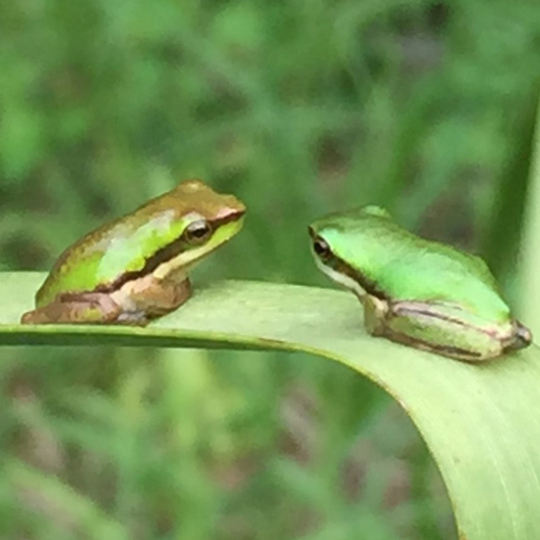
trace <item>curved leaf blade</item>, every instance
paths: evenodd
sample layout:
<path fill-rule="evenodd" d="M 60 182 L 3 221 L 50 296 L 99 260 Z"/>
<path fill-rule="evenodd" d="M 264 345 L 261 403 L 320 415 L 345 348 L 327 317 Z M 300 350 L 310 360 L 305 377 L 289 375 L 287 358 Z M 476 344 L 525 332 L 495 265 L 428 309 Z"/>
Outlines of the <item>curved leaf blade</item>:
<path fill-rule="evenodd" d="M 0 344 L 100 344 L 106 342 L 119 345 L 178 347 L 213 347 L 300 350 L 340 362 L 368 377 L 392 395 L 408 413 L 428 445 L 442 473 L 455 513 L 461 538 L 469 540 L 529 540 L 540 537 L 540 522 L 537 518 L 540 496 L 540 417 L 535 412 L 540 389 L 540 353 L 536 346 L 501 360 L 479 365 L 466 364 L 370 337 L 363 331 L 360 306 L 352 295 L 334 290 L 290 285 L 250 282 L 224 282 L 199 290 L 186 306 L 144 328 L 113 326 L 22 326 L 17 323 L 21 314 L 32 307 L 33 294 L 45 276 L 37 273 L 5 273 L 0 280 Z"/>

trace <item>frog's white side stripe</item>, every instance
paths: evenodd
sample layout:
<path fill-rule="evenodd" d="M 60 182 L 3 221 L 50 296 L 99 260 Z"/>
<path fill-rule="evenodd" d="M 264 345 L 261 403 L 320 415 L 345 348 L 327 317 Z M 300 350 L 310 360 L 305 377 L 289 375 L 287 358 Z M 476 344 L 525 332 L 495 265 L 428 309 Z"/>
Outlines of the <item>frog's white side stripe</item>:
<path fill-rule="evenodd" d="M 354 280 L 348 276 L 340 273 L 326 265 L 315 255 L 315 261 L 318 268 L 333 280 L 341 285 L 354 292 L 360 297 L 365 294 L 365 290 Z"/>

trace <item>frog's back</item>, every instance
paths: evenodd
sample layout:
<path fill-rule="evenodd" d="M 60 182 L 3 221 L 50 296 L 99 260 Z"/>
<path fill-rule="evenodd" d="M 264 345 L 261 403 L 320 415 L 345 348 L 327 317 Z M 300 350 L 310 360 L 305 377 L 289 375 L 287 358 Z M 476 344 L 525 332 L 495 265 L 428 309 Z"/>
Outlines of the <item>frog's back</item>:
<path fill-rule="evenodd" d="M 501 298 L 495 281 L 487 266 L 480 258 L 445 245 L 423 239 L 407 231 L 392 221 L 388 215 L 382 211 L 374 212 L 371 207 L 329 217 L 317 224 L 340 258 L 348 263 L 369 282 L 374 283 L 379 291 L 395 300 L 452 302 L 467 306 L 474 312 L 487 319 L 506 320 L 510 309 Z"/>
<path fill-rule="evenodd" d="M 451 247 L 434 242 L 419 239 L 412 249 L 396 249 L 393 257 L 389 258 L 381 268 L 381 287 L 393 298 L 404 300 L 454 302 L 460 305 L 465 305 L 477 314 L 487 319 L 506 320 L 509 315 L 509 308 L 500 296 L 497 284 L 484 261 L 473 255 L 459 251 Z"/>
<path fill-rule="evenodd" d="M 66 292 L 77 293 L 94 291 L 101 285 L 105 286 L 111 283 L 120 270 L 112 265 L 102 264 L 110 257 L 114 249 L 120 257 L 125 257 L 126 251 L 118 245 L 115 250 L 114 243 L 117 231 L 109 226 L 108 230 L 97 230 L 87 235 L 65 250 L 57 260 L 47 278 L 38 292 L 36 298 L 36 303 L 38 307 L 46 304 L 53 300 L 58 294 Z"/>
<path fill-rule="evenodd" d="M 136 272 L 144 268 L 146 257 L 150 250 L 148 246 L 158 242 L 165 242 L 168 237 L 173 237 L 178 232 L 171 225 L 175 217 L 169 209 L 150 218 L 143 215 L 141 219 L 129 221 L 121 218 L 112 223 L 107 224 L 88 234 L 68 248 L 57 260 L 47 278 L 37 294 L 36 301 L 38 307 L 52 301 L 58 294 L 66 292 L 75 293 L 103 290 L 113 287 L 116 280 L 127 272 Z"/>

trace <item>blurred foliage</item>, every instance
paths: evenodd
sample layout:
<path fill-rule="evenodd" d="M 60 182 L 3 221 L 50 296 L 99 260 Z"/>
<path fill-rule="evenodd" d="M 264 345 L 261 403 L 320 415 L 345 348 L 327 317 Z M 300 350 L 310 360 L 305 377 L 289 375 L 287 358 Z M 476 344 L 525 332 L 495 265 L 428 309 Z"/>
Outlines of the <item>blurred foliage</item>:
<path fill-rule="evenodd" d="M 510 300 L 516 302 L 518 290 L 513 271 L 519 258 L 519 243 L 540 68 L 540 8 L 535 2 L 503 0 L 454 1 L 402 0 L 126 0 L 23 0 L 0 5 L 0 269 L 46 269 L 67 245 L 108 218 L 126 213 L 188 176 L 203 177 L 218 190 L 235 192 L 249 207 L 245 231 L 197 270 L 194 281 L 231 277 L 324 284 L 307 249 L 306 224 L 323 212 L 369 202 L 385 205 L 401 223 L 424 234 L 483 253 L 499 277 Z M 21 349 L 2 349 L 1 380 L 0 464 L 11 481 L 0 481 L 0 536 L 11 539 L 140 538 L 337 540 L 356 536 L 374 540 L 454 538 L 449 506 L 428 454 L 406 418 L 375 388 L 336 365 L 302 356 L 111 349 L 43 349 L 37 354 Z"/>

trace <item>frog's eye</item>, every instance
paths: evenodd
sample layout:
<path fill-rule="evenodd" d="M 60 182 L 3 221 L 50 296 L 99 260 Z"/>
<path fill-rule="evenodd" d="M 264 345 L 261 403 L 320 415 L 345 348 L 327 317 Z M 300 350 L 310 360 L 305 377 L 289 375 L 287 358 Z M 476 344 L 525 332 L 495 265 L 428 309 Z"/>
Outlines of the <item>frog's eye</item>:
<path fill-rule="evenodd" d="M 313 242 L 313 250 L 322 261 L 326 261 L 330 259 L 332 255 L 332 253 L 328 244 L 328 243 L 318 236 Z"/>
<path fill-rule="evenodd" d="M 199 244 L 203 242 L 210 236 L 211 232 L 211 228 L 207 221 L 203 220 L 199 220 L 192 223 L 187 227 L 185 233 L 184 233 L 186 241 L 190 244 L 195 245 Z"/>

